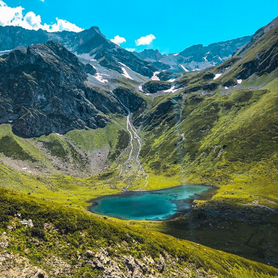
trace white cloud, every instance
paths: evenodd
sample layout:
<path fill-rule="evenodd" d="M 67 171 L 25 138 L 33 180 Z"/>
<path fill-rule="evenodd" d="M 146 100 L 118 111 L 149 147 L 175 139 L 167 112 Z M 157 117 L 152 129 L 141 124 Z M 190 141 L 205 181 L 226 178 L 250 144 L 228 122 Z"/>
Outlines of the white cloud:
<path fill-rule="evenodd" d="M 40 29 L 42 22 L 41 17 L 40 15 L 36 15 L 33 11 L 26 13 L 26 14 L 23 19 L 21 28 L 22 27 L 28 29 L 32 29 L 36 30 Z"/>
<path fill-rule="evenodd" d="M 143 36 L 136 40 L 135 42 L 137 46 L 142 46 L 149 45 L 157 38 L 152 34 L 148 34 L 150 35 Z"/>
<path fill-rule="evenodd" d="M 56 19 L 56 23 L 55 23 L 51 25 L 44 24 L 45 30 L 50 31 L 48 32 L 53 32 L 66 31 L 79 32 L 83 30 L 84 29 L 82 29 L 76 25 L 66 20 L 61 19 L 57 18 Z"/>
<path fill-rule="evenodd" d="M 57 18 L 55 23 L 50 25 L 48 24 L 42 24 L 42 20 L 40 15 L 36 15 L 32 10 L 24 14 L 24 8 L 20 6 L 16 7 L 9 7 L 4 1 L 0 0 L 0 26 L 19 26 L 31 30 L 36 30 L 41 29 L 45 30 L 49 32 L 68 31 L 79 32 L 83 30 L 76 25 L 66 20 L 61 19 Z"/>
<path fill-rule="evenodd" d="M 112 42 L 118 45 L 120 45 L 126 42 L 126 39 L 123 37 L 119 37 L 121 36 L 117 35 L 112 39 L 111 40 Z"/>

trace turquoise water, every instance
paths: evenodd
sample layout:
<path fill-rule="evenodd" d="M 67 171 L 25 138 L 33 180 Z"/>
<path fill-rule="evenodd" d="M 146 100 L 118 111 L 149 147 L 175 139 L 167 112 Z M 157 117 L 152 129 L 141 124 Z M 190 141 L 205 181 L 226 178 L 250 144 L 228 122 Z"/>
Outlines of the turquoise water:
<path fill-rule="evenodd" d="M 211 187 L 205 186 L 179 186 L 171 189 L 146 192 L 128 192 L 118 195 L 112 196 L 108 196 L 98 199 L 93 205 L 90 210 L 96 213 L 122 219 L 133 220 L 156 220 L 160 221 L 172 218 L 178 214 L 190 209 L 192 200 L 197 199 L 203 194 L 211 190 Z"/>

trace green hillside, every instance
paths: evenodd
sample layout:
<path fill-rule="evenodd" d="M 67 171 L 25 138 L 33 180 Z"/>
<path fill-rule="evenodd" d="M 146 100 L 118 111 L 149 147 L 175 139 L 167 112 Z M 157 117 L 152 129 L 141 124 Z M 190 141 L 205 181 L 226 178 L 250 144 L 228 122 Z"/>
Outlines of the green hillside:
<path fill-rule="evenodd" d="M 83 211 L 75 210 L 67 206 L 51 205 L 41 202 L 36 202 L 29 197 L 1 189 L 1 207 L 0 214 L 1 224 L 0 228 L 2 248 L 0 254 L 4 252 L 10 252 L 19 258 L 24 256 L 28 261 L 30 269 L 38 267 L 41 274 L 59 277 L 87 277 L 96 277 L 101 274 L 112 275 L 151 275 L 179 277 L 195 277 L 201 275 L 208 277 L 275 277 L 276 269 L 268 266 L 250 261 L 242 258 L 186 241 L 182 241 L 154 232 L 147 232 L 139 228 L 135 229 L 120 221 L 104 219 Z M 20 266 L 15 266 L 14 273 L 20 273 Z M 9 274 L 8 270 L 2 274 Z"/>
<path fill-rule="evenodd" d="M 38 137 L 23 138 L 19 136 L 20 120 L 16 130 L 12 121 L 0 125 L 0 277 L 20 277 L 23 268 L 25 277 L 185 277 L 265 278 L 277 277 L 278 242 L 275 236 L 278 232 L 277 214 L 278 210 L 277 182 L 278 146 L 278 133 L 277 22 L 258 31 L 249 44 L 222 65 L 202 71 L 188 73 L 173 82 L 148 81 L 144 86 L 151 94 L 138 89 L 136 82 L 126 82 L 125 86 L 100 93 L 91 88 L 83 87 L 86 74 L 82 64 L 82 77 L 72 94 L 71 112 L 65 108 L 66 115 L 76 112 L 74 119 L 77 129 L 67 125 L 64 134 L 44 132 L 43 121 L 45 115 L 40 114 L 39 133 L 32 124 L 32 134 L 46 134 Z M 94 199 L 133 190 L 138 191 L 163 189 L 186 184 L 196 185 L 200 184 L 213 186 L 213 192 L 204 199 L 193 201 L 191 211 L 170 220 L 161 222 L 128 221 L 97 215 L 88 211 Z M 54 128 L 60 128 L 56 109 L 53 119 Z M 31 118 L 23 124 L 29 126 L 36 118 L 28 114 Z M 63 107 L 64 95 L 60 92 L 59 106 Z M 78 60 L 72 53 L 73 65 Z M 76 72 L 73 67 L 69 67 L 74 77 Z M 82 115 L 84 121 L 81 126 L 79 120 Z M 77 89 L 82 84 L 82 95 Z M 68 56 L 67 50 L 61 48 L 64 54 Z M 5 103 L 6 99 L 0 99 L 0 104 Z M 25 136 L 30 135 L 27 127 Z M 52 90 L 46 90 L 51 96 Z"/>

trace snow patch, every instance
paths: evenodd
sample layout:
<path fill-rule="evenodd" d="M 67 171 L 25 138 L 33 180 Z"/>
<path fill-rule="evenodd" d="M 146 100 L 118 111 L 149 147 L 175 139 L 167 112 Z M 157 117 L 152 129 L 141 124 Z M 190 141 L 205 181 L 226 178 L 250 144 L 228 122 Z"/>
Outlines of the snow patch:
<path fill-rule="evenodd" d="M 127 69 L 131 69 L 129 67 L 124 64 L 120 62 L 118 63 L 122 65 L 121 70 L 122 68 L 123 74 L 122 75 L 128 79 L 134 80 L 130 75 L 127 70 Z"/>
<path fill-rule="evenodd" d="M 223 61 L 223 60 L 219 55 L 218 58 L 222 63 Z"/>
<path fill-rule="evenodd" d="M 221 75 L 222 77 L 222 73 L 219 73 L 215 74 L 215 75 L 213 79 L 214 80 L 218 79 Z"/>
<path fill-rule="evenodd" d="M 0 52 L 0 56 L 5 55 L 3 54 L 7 54 L 13 50 L 3 50 L 1 51 Z"/>
<path fill-rule="evenodd" d="M 204 61 L 207 62 L 208 62 L 208 59 L 207 58 L 210 53 L 211 52 L 207 52 L 206 54 L 207 55 L 203 57 Z"/>
<path fill-rule="evenodd" d="M 237 84 L 241 84 L 242 83 L 242 79 L 237 79 Z"/>
<path fill-rule="evenodd" d="M 94 77 L 95 79 L 104 84 L 109 82 L 108 81 L 108 80 L 103 78 L 103 76 L 99 73 L 97 72 L 95 76 Z"/>
<path fill-rule="evenodd" d="M 121 68 L 123 72 L 123 74 L 122 75 L 128 79 L 134 80 L 133 79 L 128 73 L 127 70 L 123 67 L 121 67 Z"/>
<path fill-rule="evenodd" d="M 175 82 L 176 79 L 170 79 L 167 81 L 171 83 Z"/>
<path fill-rule="evenodd" d="M 138 88 L 140 92 L 143 92 L 142 85 L 138 85 L 140 86 Z"/>
<path fill-rule="evenodd" d="M 229 89 L 229 87 L 225 86 L 224 88 L 225 90 Z"/>
<path fill-rule="evenodd" d="M 152 77 L 151 80 L 156 81 L 160 81 L 160 79 L 157 75 L 161 72 L 157 71 L 155 72 L 154 72 Z"/>
<path fill-rule="evenodd" d="M 180 65 L 181 67 L 185 72 L 189 72 L 189 70 L 182 65 Z"/>
<path fill-rule="evenodd" d="M 175 89 L 175 86 L 172 86 L 170 89 L 166 90 L 164 90 L 164 93 L 173 93 L 177 91 L 179 89 Z"/>

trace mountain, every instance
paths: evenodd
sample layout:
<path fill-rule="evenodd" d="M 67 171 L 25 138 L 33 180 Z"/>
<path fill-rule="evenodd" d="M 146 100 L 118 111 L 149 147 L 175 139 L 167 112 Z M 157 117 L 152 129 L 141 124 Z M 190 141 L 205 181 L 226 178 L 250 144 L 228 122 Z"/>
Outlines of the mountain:
<path fill-rule="evenodd" d="M 165 56 L 167 55 L 163 55 L 158 51 L 160 50 L 149 49 L 145 49 L 141 52 L 137 52 L 135 53 L 137 56 L 143 60 L 155 62 L 158 62 Z"/>
<path fill-rule="evenodd" d="M 139 58 L 152 63 L 154 67 L 158 68 L 162 72 L 157 76 L 161 78 L 160 79 L 165 81 L 169 79 L 174 78 L 181 74 L 185 72 L 200 70 L 221 64 L 228 59 L 235 53 L 243 47 L 249 42 L 251 38 L 250 36 L 243 37 L 223 42 L 214 43 L 207 46 L 201 44 L 192 46 L 187 48 L 181 52 L 177 54 L 170 54 L 168 55 L 162 54 L 157 50 L 147 49 L 143 51 L 136 54 Z"/>
<path fill-rule="evenodd" d="M 123 73 L 122 67 L 121 63 L 126 65 L 134 71 L 148 77 L 152 76 L 155 69 L 148 63 L 139 59 L 132 53 L 118 46 L 105 38 L 104 36 L 96 26 L 78 33 L 65 31 L 61 32 L 51 33 L 41 30 L 36 31 L 32 30 L 27 30 L 21 27 L 7 26 L 0 26 L 0 51 L 11 50 L 21 46 L 29 46 L 34 44 L 45 43 L 50 40 L 58 42 L 64 45 L 71 51 L 80 55 L 89 55 L 90 59 L 94 59 L 98 61 L 101 66 Z"/>
<path fill-rule="evenodd" d="M 0 66 L 0 83 L 1 89 L 0 98 L 1 102 L 0 117 L 0 123 L 12 123 L 13 131 L 17 134 L 24 137 L 32 137 L 55 132 L 62 134 L 73 129 L 95 128 L 104 127 L 109 120 L 107 115 L 117 113 L 124 114 L 125 112 L 115 95 L 105 91 L 92 89 L 87 78 L 96 72 L 93 66 L 81 63 L 77 57 L 60 44 L 53 42 L 48 42 L 43 45 L 36 45 L 25 48 L 15 50 L 5 55 L 1 55 Z M 134 95 L 134 103 L 136 103 Z"/>
<path fill-rule="evenodd" d="M 240 49 L 246 45 L 250 41 L 251 37 L 249 36 L 239 38 L 223 42 L 214 43 L 207 46 L 197 45 L 187 48 L 178 54 L 183 56 L 188 63 L 193 62 L 208 62 L 212 66 L 218 65 L 229 58 Z"/>
<path fill-rule="evenodd" d="M 150 141 L 157 137 L 153 146 L 150 142 L 146 142 L 144 153 L 148 154 L 146 160 L 152 157 L 148 164 L 155 171 L 165 172 L 167 168 L 176 167 L 172 163 L 177 164 L 176 157 L 181 157 L 181 163 L 187 163 L 188 167 L 190 163 L 196 160 L 201 163 L 203 152 L 210 156 L 206 146 L 213 150 L 212 142 L 205 141 L 210 139 L 216 144 L 224 144 L 224 137 L 232 134 L 217 134 L 222 131 L 221 117 L 224 116 L 226 122 L 229 115 L 236 115 L 243 112 L 244 108 L 248 110 L 253 104 L 266 99 L 275 97 L 273 88 L 277 85 L 276 75 L 278 66 L 277 58 L 278 52 L 277 40 L 278 24 L 276 20 L 255 34 L 250 44 L 224 63 L 216 67 L 201 71 L 186 74 L 181 78 L 171 82 L 162 82 L 156 81 L 158 85 L 170 85 L 176 89 L 176 93 L 169 92 L 164 98 L 160 98 L 159 102 L 154 102 L 154 106 L 136 119 L 137 126 L 143 124 L 146 131 L 150 131 Z M 272 127 L 267 128 L 269 137 L 263 136 L 266 145 L 270 144 L 275 136 L 276 125 L 270 117 Z M 235 151 L 236 147 L 227 147 L 234 143 L 228 141 L 224 150 L 219 150 L 221 155 L 225 157 L 225 153 L 231 150 Z M 254 119 L 250 119 L 249 133 L 260 132 L 252 128 L 257 124 Z M 248 133 L 248 138 L 255 140 L 252 144 L 255 152 L 255 146 L 262 143 L 257 141 L 256 136 Z M 185 144 L 181 144 L 181 134 L 184 134 L 184 140 Z M 180 151 L 172 146 L 181 145 Z M 164 88 L 159 91 L 163 97 Z M 229 124 L 234 125 L 232 117 Z M 174 127 L 177 120 L 179 128 Z M 169 155 L 166 150 L 169 143 Z M 254 80 L 257 80 L 257 85 L 253 85 Z M 236 102 L 242 103 L 237 108 Z M 275 109 L 269 115 L 274 115 Z M 241 148 L 248 149 L 247 145 Z M 152 134 L 155 129 L 157 134 Z M 242 136 L 238 132 L 236 136 Z M 242 127 L 238 126 L 239 132 Z M 243 142 L 243 138 L 238 139 Z M 266 151 L 276 151 L 270 149 Z M 196 121 L 196 125 L 192 124 Z"/>
<path fill-rule="evenodd" d="M 170 84 L 173 90 L 161 89 L 152 94 L 154 101 L 150 107 L 135 118 L 135 126 L 141 130 L 144 135 L 144 145 L 141 152 L 141 158 L 145 168 L 149 175 L 172 177 L 179 180 L 179 184 L 213 184 L 218 188 L 216 193 L 210 201 L 195 201 L 196 214 L 189 219 L 178 220 L 178 227 L 170 224 L 160 228 L 168 230 L 169 234 L 188 240 L 197 240 L 201 243 L 217 249 L 228 251 L 237 249 L 239 237 L 247 234 L 251 235 L 252 225 L 262 228 L 266 232 L 257 234 L 256 245 L 261 247 L 261 258 L 268 257 L 274 263 L 276 254 L 270 254 L 267 247 L 260 245 L 259 240 L 264 241 L 269 246 L 277 246 L 277 242 L 272 241 L 270 234 L 276 233 L 277 229 L 272 226 L 273 230 L 267 235 L 266 223 L 277 223 L 274 219 L 277 214 L 277 173 L 276 166 L 278 162 L 277 125 L 277 96 L 278 84 L 277 80 L 278 66 L 277 62 L 278 42 L 278 19 L 255 34 L 250 44 L 240 51 L 234 56 L 219 66 L 198 72 L 187 73 L 183 77 L 172 82 L 150 81 L 159 89 L 161 85 Z M 227 243 L 227 238 L 215 242 L 216 231 L 220 221 L 222 226 L 218 229 L 226 235 L 230 234 L 231 223 L 237 223 L 236 233 L 235 237 L 230 235 L 230 243 Z M 261 215 L 272 215 L 266 222 L 260 221 Z M 256 255 L 251 250 L 248 257 L 254 259 Z M 260 210 L 267 206 L 270 213 Z"/>
<path fill-rule="evenodd" d="M 120 64 L 118 49 L 105 40 L 94 27 L 77 35 L 67 32 L 53 34 L 42 32 L 21 36 L 22 29 L 9 29 L 18 31 L 18 41 L 1 41 L 1 49 L 21 45 L 18 49 L 1 52 L 0 60 L 0 276 L 7 277 L 220 277 L 239 278 L 243 277 L 268 278 L 277 276 L 277 217 L 278 213 L 277 182 L 278 145 L 277 140 L 277 100 L 278 80 L 277 47 L 278 19 L 254 34 L 248 43 L 223 63 L 203 70 L 186 72 L 180 77 L 167 81 L 160 81 L 157 77 L 168 73 L 156 71 L 150 79 L 137 74 L 126 63 Z M 134 194 L 128 191 L 146 191 L 170 188 L 181 185 L 210 185 L 212 192 L 200 200 L 189 201 L 190 209 L 167 221 L 127 221 L 93 213 L 88 209 L 103 196 L 121 194 Z M 43 43 L 22 46 L 22 42 L 37 34 L 47 37 Z M 162 59 L 157 51 L 145 51 L 145 59 Z M 110 58 L 114 70 L 112 70 L 97 56 Z M 188 55 L 197 49 L 201 52 L 203 47 L 198 46 L 184 52 Z M 121 73 L 114 68 L 116 64 L 121 66 Z M 143 207 L 149 213 L 151 208 Z"/>

